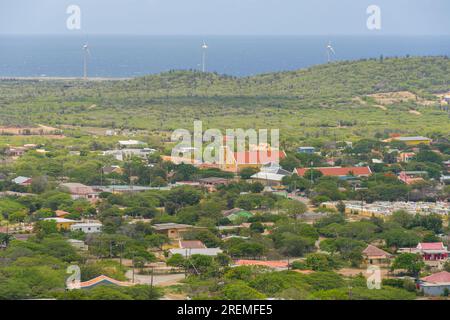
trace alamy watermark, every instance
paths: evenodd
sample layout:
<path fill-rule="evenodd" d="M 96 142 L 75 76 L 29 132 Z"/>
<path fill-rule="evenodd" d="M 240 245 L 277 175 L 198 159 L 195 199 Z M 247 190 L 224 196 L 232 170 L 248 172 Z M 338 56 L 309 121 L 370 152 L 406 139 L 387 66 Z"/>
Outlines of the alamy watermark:
<path fill-rule="evenodd" d="M 79 266 L 77 265 L 72 265 L 67 268 L 66 273 L 71 275 L 66 279 L 66 288 L 69 290 L 73 290 L 80 289 L 81 287 L 81 270 Z"/>
<path fill-rule="evenodd" d="M 366 12 L 369 16 L 367 20 L 367 28 L 370 30 L 381 30 L 381 9 L 379 6 L 375 5 L 371 5 L 367 8 Z"/>
<path fill-rule="evenodd" d="M 367 288 L 371 290 L 379 290 L 381 289 L 382 281 L 382 277 L 381 270 L 379 266 L 378 266 L 373 265 L 368 267 L 366 273 L 369 275 L 367 279 Z"/>
<path fill-rule="evenodd" d="M 81 8 L 77 5 L 71 5 L 67 7 L 66 12 L 69 16 L 66 21 L 66 26 L 68 30 L 80 30 L 81 28 Z"/>

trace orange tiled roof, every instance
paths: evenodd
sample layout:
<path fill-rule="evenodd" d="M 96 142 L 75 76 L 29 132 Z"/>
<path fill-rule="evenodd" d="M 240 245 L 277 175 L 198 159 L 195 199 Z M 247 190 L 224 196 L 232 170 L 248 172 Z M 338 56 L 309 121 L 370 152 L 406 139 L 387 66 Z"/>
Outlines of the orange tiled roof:
<path fill-rule="evenodd" d="M 325 176 L 347 176 L 352 174 L 356 176 L 360 176 L 371 175 L 372 173 L 371 169 L 368 167 L 321 167 L 319 168 L 313 168 L 311 169 L 319 171 Z M 312 168 L 298 168 L 297 167 L 296 172 L 299 176 L 304 176 L 306 172 L 307 172 Z"/>
<path fill-rule="evenodd" d="M 279 162 L 279 160 L 283 159 L 287 156 L 284 151 L 275 151 L 270 150 L 266 151 L 256 151 L 234 152 L 234 159 L 237 164 L 265 164 L 273 162 Z"/>
<path fill-rule="evenodd" d="M 108 284 L 113 284 L 119 286 L 132 286 L 133 284 L 128 282 L 124 282 L 113 279 L 104 275 L 102 275 L 93 279 L 83 282 L 80 283 L 80 288 L 88 288 L 96 286 L 103 283 Z"/>
<path fill-rule="evenodd" d="M 56 210 L 55 213 L 57 217 L 63 217 L 68 215 L 71 213 L 61 210 Z"/>

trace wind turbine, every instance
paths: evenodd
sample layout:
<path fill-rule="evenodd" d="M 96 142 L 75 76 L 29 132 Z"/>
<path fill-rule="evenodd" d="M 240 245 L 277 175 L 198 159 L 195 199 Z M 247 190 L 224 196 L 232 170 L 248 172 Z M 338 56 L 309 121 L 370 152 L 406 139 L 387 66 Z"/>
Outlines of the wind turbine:
<path fill-rule="evenodd" d="M 83 47 L 83 59 L 84 57 L 83 66 L 83 73 L 84 79 L 87 79 L 88 77 L 88 59 L 91 55 L 89 47 L 90 46 L 86 43 Z"/>
<path fill-rule="evenodd" d="M 206 72 L 206 62 L 208 46 L 204 40 L 202 47 L 202 72 Z"/>
<path fill-rule="evenodd" d="M 331 42 L 329 42 L 326 48 L 327 54 L 327 59 L 328 63 L 330 63 L 332 59 L 332 55 L 333 56 L 336 54 L 334 49 L 331 44 Z"/>

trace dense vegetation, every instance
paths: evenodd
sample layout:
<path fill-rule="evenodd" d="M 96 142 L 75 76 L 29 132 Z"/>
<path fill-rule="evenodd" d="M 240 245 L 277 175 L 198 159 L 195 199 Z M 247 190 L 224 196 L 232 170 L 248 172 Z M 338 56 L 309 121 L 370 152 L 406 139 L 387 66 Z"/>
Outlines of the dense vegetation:
<path fill-rule="evenodd" d="M 409 91 L 421 98 L 439 102 L 433 94 L 447 91 L 450 80 L 448 58 L 402 58 L 333 63 L 298 71 L 268 74 L 245 78 L 236 78 L 222 75 L 185 71 L 177 71 L 125 81 L 0 81 L 0 104 L 2 111 L 1 122 L 6 125 L 40 124 L 62 126 L 140 129 L 148 130 L 160 140 L 162 132 L 180 128 L 191 128 L 194 119 L 201 119 L 207 128 L 280 128 L 284 143 L 317 138 L 321 140 L 350 139 L 372 136 L 376 133 L 395 132 L 421 132 L 425 134 L 449 134 L 448 117 L 445 111 L 440 110 L 439 105 L 423 105 L 417 101 L 398 102 L 385 109 L 378 108 L 373 100 L 365 96 L 378 92 Z M 420 116 L 409 112 L 411 109 L 420 112 Z"/>

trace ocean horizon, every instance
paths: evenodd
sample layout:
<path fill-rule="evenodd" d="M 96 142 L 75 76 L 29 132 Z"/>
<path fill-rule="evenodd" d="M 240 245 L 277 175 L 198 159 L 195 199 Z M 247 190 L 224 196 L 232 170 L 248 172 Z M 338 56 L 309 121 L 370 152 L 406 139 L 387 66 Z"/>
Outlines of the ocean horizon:
<path fill-rule="evenodd" d="M 358 60 L 385 57 L 422 56 L 450 56 L 450 36 L 285 36 L 171 36 L 113 35 L 66 36 L 58 35 L 0 35 L 0 77 L 83 77 L 83 45 L 88 43 L 91 55 L 88 60 L 88 77 L 109 78 L 123 78 L 136 77 L 175 70 L 202 70 L 202 43 L 207 42 L 206 71 L 240 77 L 275 72 L 288 71 L 307 68 L 316 65 L 327 63 L 327 46 L 330 42 L 336 54 L 332 56 L 332 61 Z"/>

